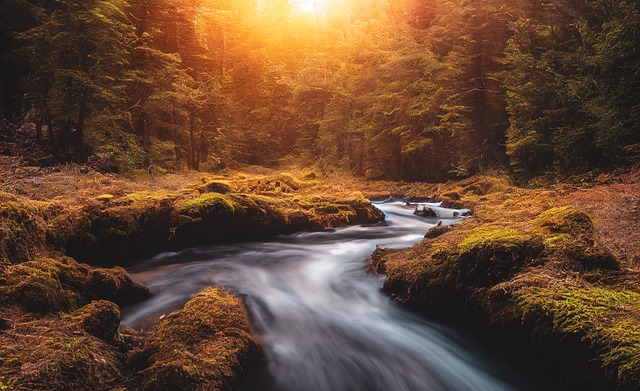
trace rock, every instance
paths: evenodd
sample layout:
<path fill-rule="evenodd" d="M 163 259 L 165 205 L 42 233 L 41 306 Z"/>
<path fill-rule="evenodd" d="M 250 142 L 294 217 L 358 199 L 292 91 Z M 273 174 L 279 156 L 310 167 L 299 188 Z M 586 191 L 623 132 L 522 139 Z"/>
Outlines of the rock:
<path fill-rule="evenodd" d="M 431 228 L 425 235 L 424 237 L 427 238 L 435 238 L 453 230 L 453 226 L 449 225 L 450 226 L 442 226 L 441 224 Z"/>
<path fill-rule="evenodd" d="M 232 191 L 232 187 L 228 183 L 220 181 L 212 181 L 196 186 L 196 190 L 202 193 L 206 193 L 211 192 L 215 193 L 226 194 Z"/>
<path fill-rule="evenodd" d="M 89 272 L 88 284 L 88 288 L 93 298 L 109 300 L 121 305 L 125 305 L 130 304 L 144 300 L 151 296 L 150 291 L 145 287 L 133 281 L 124 268 L 119 267 L 115 267 L 110 269 L 102 268 L 94 269 Z"/>
<path fill-rule="evenodd" d="M 394 249 L 376 247 L 375 251 L 371 255 L 371 260 L 369 268 L 373 272 L 378 274 L 382 274 L 386 273 L 385 255 L 400 251 L 401 250 Z"/>
<path fill-rule="evenodd" d="M 94 301 L 87 305 L 75 311 L 70 315 L 73 322 L 79 324 L 85 331 L 94 336 L 108 342 L 112 341 L 116 335 L 121 319 L 120 309 L 115 303 L 104 300 Z"/>
<path fill-rule="evenodd" d="M 434 218 L 438 217 L 435 211 L 431 208 L 427 206 L 423 206 L 421 210 L 417 206 L 414 212 L 414 215 L 416 215 L 429 218 Z"/>
<path fill-rule="evenodd" d="M 150 337 L 144 349 L 131 354 L 128 361 L 133 365 L 146 368 L 139 371 L 138 381 L 140 390 L 215 390 L 230 389 L 236 379 L 243 364 L 251 354 L 257 352 L 256 345 L 251 336 L 248 315 L 242 301 L 224 290 L 210 288 L 201 292 L 186 304 L 184 308 L 167 316 Z"/>

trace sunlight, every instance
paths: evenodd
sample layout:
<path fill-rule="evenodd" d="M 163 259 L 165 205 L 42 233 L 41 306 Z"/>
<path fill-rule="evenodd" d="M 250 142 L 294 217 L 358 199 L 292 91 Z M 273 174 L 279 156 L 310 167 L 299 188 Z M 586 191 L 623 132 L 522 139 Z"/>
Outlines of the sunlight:
<path fill-rule="evenodd" d="M 289 0 L 289 3 L 294 14 L 297 14 L 301 16 L 324 16 L 328 14 L 329 8 L 329 0 Z"/>
<path fill-rule="evenodd" d="M 315 0 L 292 0 L 291 4 L 294 11 L 298 13 L 316 13 L 317 9 L 316 5 L 317 1 Z"/>

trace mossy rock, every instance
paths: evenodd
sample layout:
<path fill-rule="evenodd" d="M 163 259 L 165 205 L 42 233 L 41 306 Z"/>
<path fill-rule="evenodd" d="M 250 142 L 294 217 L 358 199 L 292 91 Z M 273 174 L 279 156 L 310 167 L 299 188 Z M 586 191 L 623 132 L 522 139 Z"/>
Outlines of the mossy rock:
<path fill-rule="evenodd" d="M 640 300 L 640 292 L 620 287 L 590 287 L 572 286 L 560 283 L 552 289 L 541 287 L 524 289 L 516 293 L 517 305 L 523 320 L 534 325 L 537 333 L 557 333 L 564 336 L 578 335 L 585 344 L 594 351 L 597 360 L 619 384 L 623 390 L 637 390 L 640 386 L 640 318 L 638 304 Z"/>
<path fill-rule="evenodd" d="M 425 235 L 425 238 L 436 238 L 449 232 L 453 230 L 455 226 L 449 225 L 444 226 L 442 225 L 438 225 L 429 229 Z"/>
<path fill-rule="evenodd" d="M 149 289 L 133 281 L 125 269 L 118 267 L 112 268 L 102 268 L 92 269 L 88 274 L 87 284 L 91 297 L 95 299 L 103 299 L 113 301 L 121 305 L 125 305 L 130 304 L 144 300 L 151 296 Z"/>
<path fill-rule="evenodd" d="M 195 189 L 202 193 L 215 193 L 226 194 L 232 192 L 233 190 L 232 186 L 229 183 L 221 181 L 212 181 L 196 186 Z"/>
<path fill-rule="evenodd" d="M 507 280 L 521 270 L 539 256 L 545 248 L 541 238 L 509 228 L 489 227 L 476 228 L 465 233 L 465 237 L 459 244 L 456 266 L 459 270 L 458 283 L 475 286 L 490 286 Z"/>
<path fill-rule="evenodd" d="M 552 233 L 565 233 L 573 235 L 586 234 L 592 234 L 594 230 L 594 225 L 591 216 L 584 212 L 575 210 L 569 207 L 556 207 L 547 210 L 539 215 L 536 220 L 543 226 L 549 228 Z"/>
<path fill-rule="evenodd" d="M 94 336 L 108 342 L 113 340 L 116 335 L 121 319 L 120 309 L 115 303 L 104 300 L 94 301 L 70 314 L 71 321 L 80 325 L 85 331 Z"/>
<path fill-rule="evenodd" d="M 241 368 L 250 353 L 255 351 L 255 345 L 251 336 L 247 312 L 241 300 L 222 289 L 209 288 L 198 294 L 181 309 L 170 314 L 150 337 L 144 349 L 147 357 L 148 367 L 140 372 L 139 382 L 141 390 L 217 390 L 230 388 L 236 379 Z"/>
<path fill-rule="evenodd" d="M 44 247 L 46 236 L 47 226 L 45 221 L 42 216 L 45 203 L 34 202 L 24 203 L 11 198 L 14 200 L 0 203 L 0 258 L 4 258 L 9 260 L 13 263 L 18 263 L 26 261 L 36 256 Z"/>
<path fill-rule="evenodd" d="M 61 267 L 56 261 L 48 260 L 31 261 L 5 268 L 0 276 L 0 297 L 7 303 L 16 303 L 33 312 L 53 312 L 72 309 L 80 302 L 80 296 L 78 291 L 63 285 L 60 279 Z"/>
<path fill-rule="evenodd" d="M 0 268 L 0 296 L 5 302 L 18 304 L 33 312 L 47 312 L 70 311 L 94 299 L 105 299 L 125 304 L 141 300 L 150 296 L 148 289 L 132 281 L 125 270 L 121 268 L 105 269 L 92 269 L 69 258 L 61 257 L 60 259 L 42 258 L 16 265 Z"/>
<path fill-rule="evenodd" d="M 175 208 L 177 213 L 194 218 L 200 218 L 212 216 L 230 216 L 234 214 L 235 209 L 233 204 L 225 195 L 218 193 L 206 193 L 196 198 L 185 200 L 181 200 L 175 203 Z"/>

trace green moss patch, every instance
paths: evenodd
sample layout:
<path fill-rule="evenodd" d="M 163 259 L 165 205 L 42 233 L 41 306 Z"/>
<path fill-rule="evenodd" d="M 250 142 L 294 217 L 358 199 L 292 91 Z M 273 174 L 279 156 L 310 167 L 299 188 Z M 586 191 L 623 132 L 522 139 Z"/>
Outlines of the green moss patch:
<path fill-rule="evenodd" d="M 178 214 L 196 218 L 213 215 L 226 216 L 233 215 L 235 209 L 233 204 L 225 195 L 217 193 L 206 193 L 196 198 L 180 201 L 175 204 L 175 208 Z"/>
<path fill-rule="evenodd" d="M 562 334 L 574 334 L 588 343 L 598 352 L 598 357 L 604 367 L 614 372 L 620 383 L 628 386 L 637 387 L 640 383 L 640 292 L 632 290 L 615 288 L 591 287 L 587 288 L 533 289 L 524 291 L 517 296 L 517 304 L 524 317 L 539 325 L 550 320 L 554 332 Z"/>

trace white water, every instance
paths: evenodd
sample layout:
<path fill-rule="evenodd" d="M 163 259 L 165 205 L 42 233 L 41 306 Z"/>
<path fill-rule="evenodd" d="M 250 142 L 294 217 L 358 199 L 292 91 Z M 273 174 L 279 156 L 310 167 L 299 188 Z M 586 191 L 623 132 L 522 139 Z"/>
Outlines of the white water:
<path fill-rule="evenodd" d="M 250 312 L 255 333 L 266 353 L 269 376 L 274 384 L 253 384 L 252 388 L 299 391 L 422 390 L 478 390 L 495 391 L 516 389 L 490 374 L 486 365 L 446 329 L 420 319 L 402 310 L 380 291 L 384 278 L 367 272 L 364 261 L 378 245 L 382 247 L 407 247 L 421 240 L 424 234 L 438 220 L 412 216 L 413 208 L 397 202 L 377 205 L 387 214 L 387 224 L 351 227 L 328 231 L 280 237 L 268 242 L 258 242 L 224 246 L 197 247 L 177 253 L 162 254 L 130 270 L 134 279 L 150 287 L 155 294 L 150 300 L 124 310 L 123 323 L 136 327 L 144 327 L 184 304 L 193 295 L 208 286 L 223 286 L 244 297 Z M 453 211 L 428 204 L 443 218 L 453 216 Z M 444 218 L 444 224 L 455 222 Z"/>

